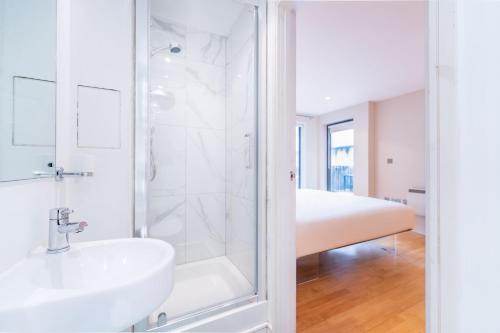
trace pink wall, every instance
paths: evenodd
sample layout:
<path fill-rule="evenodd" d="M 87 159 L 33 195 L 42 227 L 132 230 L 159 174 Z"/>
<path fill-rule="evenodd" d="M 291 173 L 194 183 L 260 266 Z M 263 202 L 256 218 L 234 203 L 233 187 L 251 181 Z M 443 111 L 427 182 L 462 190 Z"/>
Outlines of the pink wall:
<path fill-rule="evenodd" d="M 372 196 L 380 198 L 388 197 L 406 200 L 409 187 L 424 187 L 425 183 L 425 94 L 424 89 L 379 102 L 364 103 L 348 108 L 342 109 L 304 120 L 301 118 L 297 121 L 304 125 L 306 143 L 305 147 L 303 183 L 305 188 L 326 189 L 326 125 L 338 121 L 353 118 L 356 132 L 355 143 L 355 193 L 359 195 Z M 387 158 L 393 158 L 393 164 L 387 164 Z"/>
<path fill-rule="evenodd" d="M 407 94 L 383 101 L 375 104 L 374 144 L 375 152 L 375 196 L 379 198 L 387 197 L 404 199 L 410 187 L 424 187 L 425 183 L 425 92 L 421 90 L 416 92 Z M 393 158 L 393 164 L 386 163 L 388 158 Z"/>
<path fill-rule="evenodd" d="M 353 171 L 354 179 L 354 194 L 365 196 L 374 196 L 374 169 L 373 160 L 374 162 L 373 130 L 374 122 L 373 117 L 374 105 L 370 102 L 366 102 L 319 116 L 319 123 L 318 127 L 319 135 L 318 140 L 319 154 L 318 158 L 319 164 L 319 189 L 326 190 L 327 181 L 326 138 L 327 125 L 340 121 L 349 119 L 353 119 L 354 131 L 354 167 Z"/>

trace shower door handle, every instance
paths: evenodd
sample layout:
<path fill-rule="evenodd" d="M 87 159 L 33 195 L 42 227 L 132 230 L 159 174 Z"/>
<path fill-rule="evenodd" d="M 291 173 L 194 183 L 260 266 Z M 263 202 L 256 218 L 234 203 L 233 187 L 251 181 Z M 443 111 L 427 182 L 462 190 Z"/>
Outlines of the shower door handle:
<path fill-rule="evenodd" d="M 154 141 L 155 129 L 153 126 L 150 130 L 149 155 L 149 164 L 150 169 L 149 174 L 149 181 L 151 182 L 155 180 L 157 173 L 156 159 L 155 156 L 153 148 L 154 144 Z"/>

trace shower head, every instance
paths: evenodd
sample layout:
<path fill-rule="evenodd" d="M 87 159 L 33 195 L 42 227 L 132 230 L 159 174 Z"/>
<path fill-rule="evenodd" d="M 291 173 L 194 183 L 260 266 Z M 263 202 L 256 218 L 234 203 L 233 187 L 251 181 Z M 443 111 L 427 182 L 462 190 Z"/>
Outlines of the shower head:
<path fill-rule="evenodd" d="M 174 43 L 171 43 L 169 46 L 169 48 L 170 52 L 176 54 L 181 52 L 181 48 L 178 44 Z"/>
<path fill-rule="evenodd" d="M 174 42 L 170 42 L 168 46 L 166 47 L 160 47 L 152 51 L 151 54 L 153 56 L 162 51 L 167 50 L 171 53 L 173 54 L 177 54 L 181 52 L 182 50 L 181 46 L 178 43 Z"/>

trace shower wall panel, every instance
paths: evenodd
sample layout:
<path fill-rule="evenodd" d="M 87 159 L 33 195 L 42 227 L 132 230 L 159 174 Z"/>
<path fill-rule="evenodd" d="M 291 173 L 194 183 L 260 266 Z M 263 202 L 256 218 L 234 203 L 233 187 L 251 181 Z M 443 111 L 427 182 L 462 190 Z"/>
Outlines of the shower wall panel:
<path fill-rule="evenodd" d="M 228 182 L 227 203 L 227 235 L 226 254 L 231 261 L 244 275 L 255 288 L 255 284 L 257 247 L 256 249 L 257 201 L 256 184 L 257 174 L 257 153 L 256 144 L 257 132 L 255 52 L 256 42 L 254 9 L 250 7 L 242 11 L 232 28 L 227 41 L 227 120 L 228 128 L 227 153 Z"/>
<path fill-rule="evenodd" d="M 174 245 L 177 253 L 177 263 L 180 264 L 225 255 L 226 237 L 226 63 L 226 38 L 207 31 L 202 31 L 152 15 L 150 31 L 151 56 L 150 63 L 150 108 L 152 152 L 151 156 L 150 211 L 149 232 L 151 237 L 163 239 Z M 174 46 L 181 50 L 177 53 L 173 52 Z"/>

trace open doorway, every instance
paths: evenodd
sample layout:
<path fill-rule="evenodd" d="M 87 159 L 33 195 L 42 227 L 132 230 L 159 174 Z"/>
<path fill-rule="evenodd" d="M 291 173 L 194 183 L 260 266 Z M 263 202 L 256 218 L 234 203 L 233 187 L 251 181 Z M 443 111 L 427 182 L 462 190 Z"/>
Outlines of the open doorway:
<path fill-rule="evenodd" d="M 296 164 L 298 173 L 297 210 L 297 332 L 425 332 L 425 142 L 426 2 L 302 1 L 296 5 L 297 111 Z"/>

